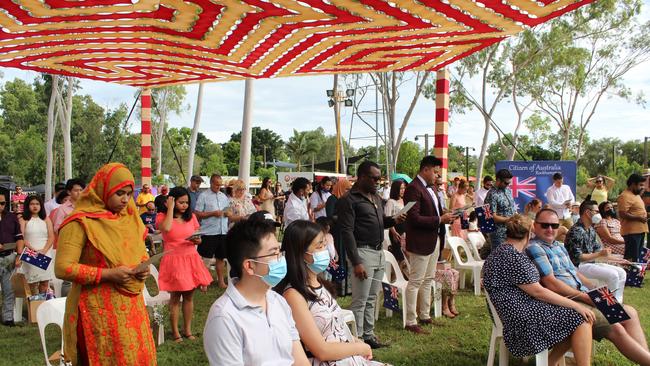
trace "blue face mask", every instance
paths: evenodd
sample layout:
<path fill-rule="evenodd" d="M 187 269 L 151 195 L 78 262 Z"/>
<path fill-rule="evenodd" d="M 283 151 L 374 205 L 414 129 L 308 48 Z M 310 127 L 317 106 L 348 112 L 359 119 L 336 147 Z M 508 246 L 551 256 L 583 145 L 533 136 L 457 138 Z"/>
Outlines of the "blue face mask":
<path fill-rule="evenodd" d="M 287 267 L 286 258 L 282 257 L 281 259 L 270 263 L 254 261 L 258 263 L 263 263 L 267 265 L 269 270 L 267 274 L 263 276 L 254 274 L 259 277 L 268 285 L 272 287 L 276 286 L 286 276 L 287 272 Z"/>
<path fill-rule="evenodd" d="M 313 263 L 307 263 L 309 269 L 316 274 L 318 274 L 326 270 L 330 263 L 330 256 L 329 251 L 327 249 L 313 253 L 306 253 L 311 255 L 313 259 Z"/>

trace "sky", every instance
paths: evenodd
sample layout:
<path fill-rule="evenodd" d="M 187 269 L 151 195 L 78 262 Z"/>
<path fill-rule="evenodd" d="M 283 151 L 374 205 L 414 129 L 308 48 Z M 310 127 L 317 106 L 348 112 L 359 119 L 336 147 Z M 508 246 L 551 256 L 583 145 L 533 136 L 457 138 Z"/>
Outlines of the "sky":
<path fill-rule="evenodd" d="M 333 75 L 324 75 L 254 80 L 253 105 L 253 126 L 270 129 L 281 135 L 285 141 L 291 136 L 293 129 L 311 130 L 322 126 L 326 134 L 335 134 L 334 112 L 327 104 L 326 89 L 332 89 Z M 242 121 L 244 81 L 229 81 L 217 83 L 210 83 L 205 86 L 202 116 L 199 131 L 215 142 L 222 143 L 227 141 L 232 133 L 240 132 Z M 601 102 L 588 128 L 591 138 L 617 137 L 622 140 L 642 139 L 650 134 L 650 117 L 647 110 L 636 104 L 616 98 L 607 98 Z M 485 126 L 479 112 L 470 113 L 452 115 L 449 130 L 449 142 L 455 145 L 475 147 L 479 151 Z M 82 79 L 80 94 L 89 94 L 100 105 L 106 108 L 115 108 L 122 103 L 132 105 L 137 88 Z M 435 103 L 421 96 L 406 129 L 405 138 L 413 142 L 415 135 L 434 134 Z M 650 62 L 645 62 L 629 72 L 624 78 L 625 84 L 636 93 L 642 92 L 650 99 Z M 193 123 L 198 84 L 187 85 L 186 109 L 181 115 L 172 115 L 169 122 L 171 127 L 192 127 Z M 512 132 L 515 125 L 515 115 L 511 104 L 501 103 L 492 119 L 506 132 Z M 363 137 L 374 136 L 374 132 L 355 118 L 351 136 L 351 144 L 355 147 L 374 145 L 374 139 L 358 139 Z M 4 81 L 20 78 L 31 82 L 38 74 L 34 72 L 0 67 Z M 402 118 L 412 97 L 414 88 L 412 82 L 406 84 L 397 106 L 398 122 Z M 342 129 L 346 140 L 350 133 L 352 108 L 343 108 L 342 113 Z M 480 86 L 477 82 L 464 85 L 472 94 L 478 95 Z M 650 2 L 645 2 L 642 18 L 650 19 Z M 133 131 L 139 131 L 139 124 L 134 113 L 130 121 Z M 364 105 L 364 110 L 374 110 L 374 92 L 372 92 L 370 105 Z M 496 133 L 490 132 L 490 142 L 496 140 Z M 424 145 L 422 137 L 417 143 Z"/>

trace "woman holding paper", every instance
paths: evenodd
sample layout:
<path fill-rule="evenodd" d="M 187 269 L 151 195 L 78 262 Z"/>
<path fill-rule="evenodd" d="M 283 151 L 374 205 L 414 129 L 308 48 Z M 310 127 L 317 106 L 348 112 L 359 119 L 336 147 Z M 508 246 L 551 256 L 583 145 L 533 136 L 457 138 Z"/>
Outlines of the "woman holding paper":
<path fill-rule="evenodd" d="M 166 204 L 166 208 L 157 217 L 157 226 L 161 230 L 164 245 L 158 282 L 160 291 L 170 291 L 170 318 L 174 342 L 181 342 L 182 338 L 178 328 L 180 307 L 182 297 L 183 325 L 183 336 L 191 340 L 196 339 L 191 330 L 191 323 L 193 312 L 193 292 L 198 287 L 205 292 L 212 281 L 212 277 L 195 248 L 201 241 L 200 236 L 195 234 L 200 227 L 197 219 L 190 209 L 190 195 L 185 187 L 174 187 L 169 193 Z"/>
<path fill-rule="evenodd" d="M 63 329 L 64 335 L 64 360 L 74 365 L 156 365 L 156 353 L 147 312 L 142 294 L 145 279 L 149 274 L 148 269 L 136 272 L 135 267 L 148 258 L 144 243 L 147 231 L 138 215 L 133 198 L 134 180 L 132 173 L 122 164 L 112 163 L 101 167 L 75 204 L 75 209 L 62 224 L 59 233 L 57 254 L 55 261 L 55 273 L 58 278 L 74 282 L 67 298 Z"/>
<path fill-rule="evenodd" d="M 460 180 L 456 192 L 452 195 L 451 200 L 451 205 L 452 211 L 464 208 L 466 205 L 467 181 L 463 180 Z M 456 218 L 451 225 L 452 235 L 463 238 L 465 240 L 467 240 L 467 231 L 462 229 L 461 225 L 460 218 Z"/>

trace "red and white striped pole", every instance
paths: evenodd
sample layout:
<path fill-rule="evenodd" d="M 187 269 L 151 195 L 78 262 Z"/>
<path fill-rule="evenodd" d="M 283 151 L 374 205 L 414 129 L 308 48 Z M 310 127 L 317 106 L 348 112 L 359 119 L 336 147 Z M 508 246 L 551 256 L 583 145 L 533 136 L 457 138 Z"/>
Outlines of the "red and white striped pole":
<path fill-rule="evenodd" d="M 434 155 L 442 160 L 442 166 L 441 175 L 443 182 L 447 182 L 448 154 L 448 132 L 449 110 L 449 91 L 450 87 L 449 72 L 446 68 L 437 71 L 436 77 L 436 94 L 435 101 L 436 105 L 435 124 Z"/>
<path fill-rule="evenodd" d="M 147 184 L 151 186 L 152 177 L 151 164 L 151 90 L 147 88 L 144 88 L 141 93 L 141 185 Z"/>

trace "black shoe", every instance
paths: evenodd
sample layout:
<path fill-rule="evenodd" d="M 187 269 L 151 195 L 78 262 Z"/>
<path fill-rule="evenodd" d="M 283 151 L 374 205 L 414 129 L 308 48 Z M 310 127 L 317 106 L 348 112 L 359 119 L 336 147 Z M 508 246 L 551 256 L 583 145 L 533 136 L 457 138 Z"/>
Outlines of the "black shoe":
<path fill-rule="evenodd" d="M 389 346 L 388 344 L 380 343 L 378 339 L 377 338 L 373 336 L 374 337 L 365 338 L 362 340 L 372 348 L 370 349 L 375 349 L 387 347 Z"/>
<path fill-rule="evenodd" d="M 12 319 L 11 321 L 3 321 L 2 324 L 9 327 L 15 327 L 15 323 Z"/>

